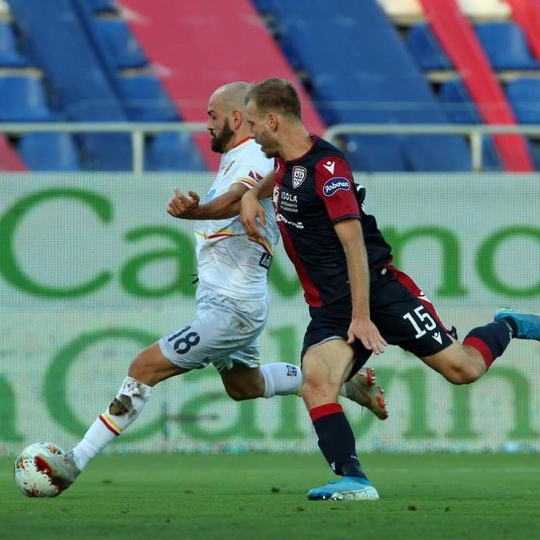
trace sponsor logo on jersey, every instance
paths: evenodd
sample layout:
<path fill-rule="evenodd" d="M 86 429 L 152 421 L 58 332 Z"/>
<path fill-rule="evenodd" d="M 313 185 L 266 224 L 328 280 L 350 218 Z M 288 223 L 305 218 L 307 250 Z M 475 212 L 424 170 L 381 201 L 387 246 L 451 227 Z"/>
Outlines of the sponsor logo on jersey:
<path fill-rule="evenodd" d="M 287 218 L 281 213 L 277 212 L 275 216 L 275 219 L 277 223 L 281 222 L 294 227 L 298 229 L 304 229 L 304 226 L 302 222 L 298 221 L 294 221 Z"/>
<path fill-rule="evenodd" d="M 305 167 L 299 166 L 294 166 L 292 170 L 292 184 L 293 188 L 297 188 L 298 187 L 303 183 L 307 176 L 307 170 Z"/>
<path fill-rule="evenodd" d="M 325 182 L 323 186 L 323 191 L 324 195 L 328 197 L 331 196 L 340 190 L 348 191 L 351 187 L 350 183 L 348 179 L 343 177 L 334 177 Z"/>
<path fill-rule="evenodd" d="M 287 191 L 281 190 L 280 193 L 280 197 L 281 201 L 286 201 L 294 203 L 298 203 L 298 197 L 296 194 L 290 193 Z"/>

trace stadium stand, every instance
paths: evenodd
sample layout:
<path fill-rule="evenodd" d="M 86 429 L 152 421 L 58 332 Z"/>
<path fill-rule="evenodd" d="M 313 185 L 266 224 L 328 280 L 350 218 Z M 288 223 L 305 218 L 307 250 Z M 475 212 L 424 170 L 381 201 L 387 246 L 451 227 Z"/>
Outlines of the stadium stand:
<path fill-rule="evenodd" d="M 506 94 L 519 123 L 523 125 L 536 125 L 540 124 L 540 77 L 521 77 L 507 82 L 505 86 Z M 528 145 L 536 170 L 540 170 L 540 140 L 538 136 L 528 136 Z"/>
<path fill-rule="evenodd" d="M 115 70 L 144 67 L 148 65 L 148 61 L 144 53 L 140 47 L 135 37 L 131 32 L 125 20 L 121 18 L 102 18 L 92 17 L 90 23 L 90 27 L 95 40 L 98 45 L 101 49 L 103 59 Z"/>
<path fill-rule="evenodd" d="M 492 67 L 496 70 L 519 70 L 540 69 L 540 64 L 531 53 L 526 40 L 524 32 L 516 23 L 509 21 L 502 22 L 487 22 L 479 23 L 474 26 L 476 34 L 480 42 L 483 49 L 486 53 Z"/>
<path fill-rule="evenodd" d="M 439 92 L 439 97 L 452 123 L 459 124 L 482 124 L 482 119 L 477 107 L 471 98 L 467 89 L 460 78 L 455 78 L 442 81 Z M 502 171 L 502 167 L 498 153 L 491 136 L 487 136 L 482 138 L 482 161 L 484 170 Z"/>
<path fill-rule="evenodd" d="M 507 0 L 508 5 L 510 6 L 512 19 L 522 28 L 525 34 L 528 46 L 536 59 L 540 61 L 540 3 L 536 2 L 525 2 L 521 0 Z"/>
<path fill-rule="evenodd" d="M 338 123 L 422 124 L 467 123 L 537 123 L 540 115 L 533 102 L 540 79 L 540 6 L 519 0 L 440 0 L 436 8 L 427 0 L 311 1 L 309 11 L 301 0 L 232 0 L 225 4 L 208 0 L 186 3 L 164 0 L 150 3 L 143 0 L 21 0 L 0 1 L 0 121 L 115 121 L 172 122 L 183 120 L 205 122 L 207 96 L 219 85 L 237 78 L 253 81 L 276 75 L 297 81 L 302 98 L 304 119 L 312 131 L 321 135 L 326 127 Z M 343 147 L 355 169 L 370 171 L 470 170 L 470 150 L 461 136 L 351 135 L 342 138 Z M 30 137 L 25 149 L 45 144 L 74 150 L 75 156 L 51 150 L 49 168 L 73 166 L 75 170 L 129 170 L 132 165 L 130 136 L 117 134 L 82 134 L 50 140 L 46 137 Z M 207 135 L 163 133 L 146 137 L 144 150 L 147 171 L 216 169 L 219 157 L 210 151 Z M 537 142 L 520 136 L 500 136 L 484 139 L 483 166 L 489 170 L 531 170 L 530 150 Z M 444 10 L 458 6 L 469 21 L 477 42 L 471 45 L 471 34 L 463 34 L 463 20 L 459 23 Z M 0 160 L 7 162 L 8 139 L 0 137 Z M 11 144 L 22 146 L 23 138 L 11 138 Z M 37 166 L 26 152 L 25 163 Z M 200 35 L 212 35 L 212 39 L 201 40 Z M 257 47 L 246 47 L 246 43 L 257 43 Z"/>
<path fill-rule="evenodd" d="M 156 76 L 148 73 L 136 73 L 119 77 L 120 93 L 123 102 L 127 110 L 130 119 L 139 122 L 160 122 L 177 121 L 179 117 L 175 107 Z"/>
<path fill-rule="evenodd" d="M 506 94 L 520 124 L 540 124 L 540 78 L 530 78 L 522 77 L 508 82 L 506 85 Z"/>
<path fill-rule="evenodd" d="M 208 97 L 218 86 L 236 80 L 257 81 L 272 76 L 281 76 L 295 81 L 296 75 L 284 58 L 250 0 L 230 0 L 226 2 L 216 2 L 212 0 L 179 3 L 173 0 L 163 0 L 159 2 L 148 2 L 144 0 L 123 0 L 122 5 L 131 28 L 152 63 L 159 65 L 167 73 L 161 80 L 183 118 L 191 122 L 205 122 Z M 302 99 L 304 119 L 310 130 L 320 135 L 324 132 L 325 127 L 307 92 L 298 84 Z M 213 169 L 217 169 L 219 157 L 210 150 L 208 135 L 202 134 L 195 138 L 206 163 Z M 203 36 L 211 36 L 210 40 Z"/>
<path fill-rule="evenodd" d="M 20 51 L 17 42 L 13 25 L 7 21 L 0 20 L 0 68 L 24 67 L 28 66 L 28 60 Z"/>
<path fill-rule="evenodd" d="M 30 0 L 10 0 L 9 4 L 15 20 L 23 31 L 23 38 L 32 61 L 43 71 L 54 90 L 62 120 L 75 122 L 82 121 L 126 121 L 127 117 L 96 56 L 95 50 L 89 42 L 85 31 L 70 0 L 42 0 L 37 3 Z M 131 145 L 129 136 L 120 134 L 82 134 L 77 137 L 81 145 L 83 166 L 85 170 L 126 170 L 131 168 Z"/>
<path fill-rule="evenodd" d="M 29 133 L 21 136 L 18 146 L 18 150 L 21 157 L 30 170 L 41 171 L 81 171 L 78 153 L 74 140 L 69 134 L 61 133 Z"/>
<path fill-rule="evenodd" d="M 477 106 L 483 121 L 488 124 L 497 124 L 512 125 L 516 124 L 515 116 L 498 81 L 471 23 L 457 10 L 455 0 L 440 0 L 436 6 L 428 0 L 421 0 L 431 28 L 456 69 L 462 76 L 464 83 Z M 496 135 L 494 139 L 504 170 L 526 172 L 533 170 L 533 166 L 529 152 L 526 139 L 520 135 Z"/>
<path fill-rule="evenodd" d="M 97 52 L 104 70 L 130 121 L 141 122 L 177 122 L 183 119 L 148 60 L 136 37 L 131 31 L 126 21 L 113 3 L 106 0 L 75 0 L 82 23 L 86 28 L 91 41 Z M 161 133 L 155 137 L 147 136 L 145 142 L 145 155 L 150 161 L 144 165 L 147 170 L 178 170 L 205 171 L 207 167 L 190 134 Z M 169 141 L 165 145 L 159 141 Z"/>
<path fill-rule="evenodd" d="M 493 21 L 498 20 L 505 20 L 509 18 L 511 14 L 510 8 L 506 1 L 502 0 L 459 0 L 458 4 L 462 12 L 468 17 L 476 22 L 487 20 Z"/>
<path fill-rule="evenodd" d="M 48 103 L 46 91 L 40 79 L 35 76 L 24 74 L 15 74 L 0 77 L 0 96 L 2 96 L 0 103 L 0 120 L 6 122 L 30 122 L 51 121 L 55 121 L 55 116 Z"/>
<path fill-rule="evenodd" d="M 511 14 L 510 6 L 503 0 L 458 0 L 457 4 L 462 13 L 475 22 L 485 20 L 491 21 L 508 19 Z M 420 0 L 377 0 L 390 18 L 399 26 L 408 26 L 425 20 L 423 9 Z M 522 0 L 509 0 L 510 2 L 514 1 L 523 4 Z"/>
<path fill-rule="evenodd" d="M 45 101 L 36 91 L 36 77 L 30 78 L 25 74 L 1 78 L 8 92 L 1 91 L 0 106 L 10 110 L 0 116 L 4 120 L 24 120 L 23 113 L 31 120 L 55 120 L 74 122 L 178 121 L 180 117 L 149 66 L 146 57 L 126 23 L 120 18 L 115 2 L 104 0 L 63 0 L 59 2 L 44 0 L 36 7 L 31 0 L 10 0 L 10 17 L 21 31 L 21 42 L 28 55 L 30 66 L 36 66 L 47 82 L 55 115 L 42 113 L 36 110 L 25 112 L 23 97 L 33 90 L 35 97 L 26 102 L 35 108 Z M 84 170 L 130 170 L 132 166 L 131 143 L 129 134 L 89 134 L 76 135 L 80 166 Z M 182 170 L 206 170 L 205 166 L 189 135 L 181 134 L 182 144 L 177 144 L 174 151 L 183 151 L 177 162 Z M 39 144 L 50 145 L 54 139 L 35 137 L 28 146 L 35 153 Z M 22 104 L 15 108 L 7 98 L 13 94 Z M 145 76 L 132 72 L 137 69 L 146 69 Z M 11 90 L 17 84 L 23 87 L 21 91 Z M 58 167 L 63 167 L 70 160 L 60 161 Z M 37 160 L 25 159 L 27 163 L 35 164 Z M 164 162 L 174 163 L 172 159 L 165 157 Z"/>
<path fill-rule="evenodd" d="M 346 123 L 382 124 L 449 123 L 448 118 L 391 22 L 376 2 L 348 2 L 341 0 L 330 3 L 319 0 L 310 3 L 310 9 L 307 13 L 302 1 L 273 0 L 265 5 L 274 18 L 278 39 L 291 64 L 304 71 L 308 76 L 314 102 L 327 124 Z M 351 136 L 346 138 L 348 155 L 354 168 L 370 171 L 394 170 L 398 171 L 419 170 L 470 170 L 470 154 L 464 140 L 457 136 Z"/>
<path fill-rule="evenodd" d="M 117 6 L 114 0 L 87 0 L 86 3 L 91 10 L 96 13 L 105 13 L 109 12 L 116 13 L 118 10 Z"/>
<path fill-rule="evenodd" d="M 388 16 L 399 26 L 407 26 L 423 20 L 424 16 L 422 8 L 418 0 L 378 0 L 378 2 Z"/>
<path fill-rule="evenodd" d="M 150 171 L 159 171 L 182 170 L 201 171 L 207 169 L 198 151 L 193 151 L 193 139 L 187 134 L 168 132 L 163 132 L 149 138 L 145 151 L 146 169 Z"/>
<path fill-rule="evenodd" d="M 406 34 L 406 42 L 409 50 L 422 70 L 426 71 L 435 70 L 450 70 L 454 68 L 447 55 L 435 37 L 429 25 L 425 22 L 420 22 L 410 26 Z"/>

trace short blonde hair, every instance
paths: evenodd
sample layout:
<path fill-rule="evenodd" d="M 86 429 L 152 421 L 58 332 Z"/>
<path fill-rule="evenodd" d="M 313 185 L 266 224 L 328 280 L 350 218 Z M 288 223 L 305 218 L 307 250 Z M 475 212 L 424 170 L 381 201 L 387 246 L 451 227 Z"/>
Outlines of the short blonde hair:
<path fill-rule="evenodd" d="M 253 84 L 246 94 L 245 99 L 246 104 L 251 101 L 255 103 L 256 107 L 261 113 L 265 114 L 272 111 L 301 120 L 301 102 L 298 94 L 291 82 L 281 78 L 268 78 L 256 84 Z"/>

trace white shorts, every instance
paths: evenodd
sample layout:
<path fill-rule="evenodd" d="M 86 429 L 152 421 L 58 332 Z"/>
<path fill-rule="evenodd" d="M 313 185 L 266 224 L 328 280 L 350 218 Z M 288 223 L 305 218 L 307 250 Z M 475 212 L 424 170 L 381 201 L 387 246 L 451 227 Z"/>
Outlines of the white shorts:
<path fill-rule="evenodd" d="M 161 338 L 159 344 L 162 354 L 177 366 L 188 369 L 201 369 L 212 363 L 220 371 L 224 369 L 231 369 L 235 363 L 241 363 L 253 368 L 260 365 L 259 337 L 267 321 L 268 313 L 268 298 L 258 301 L 233 299 L 205 288 L 199 285 L 197 292 L 197 312 L 196 319 L 184 327 Z"/>

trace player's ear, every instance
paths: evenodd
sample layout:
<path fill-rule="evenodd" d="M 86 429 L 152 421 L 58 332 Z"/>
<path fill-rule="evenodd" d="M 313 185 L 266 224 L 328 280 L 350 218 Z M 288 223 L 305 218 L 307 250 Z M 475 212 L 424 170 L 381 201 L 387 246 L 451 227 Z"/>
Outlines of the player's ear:
<path fill-rule="evenodd" d="M 244 116 L 242 112 L 238 110 L 233 110 L 231 116 L 233 129 L 238 129 L 245 120 Z"/>
<path fill-rule="evenodd" d="M 274 113 L 270 112 L 267 116 L 267 123 L 269 127 L 273 132 L 277 129 L 279 122 L 278 116 Z"/>

